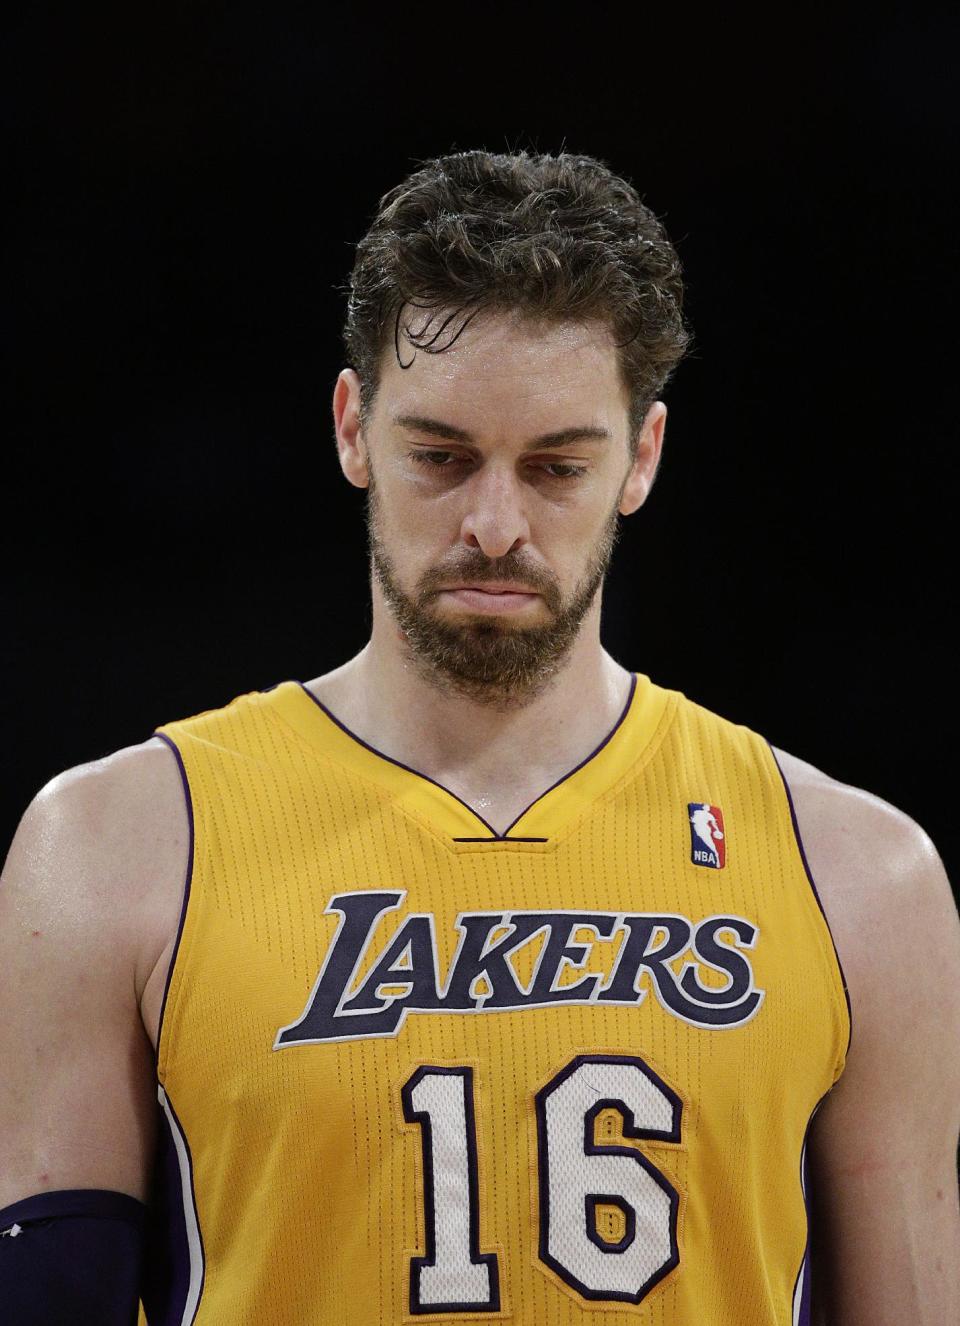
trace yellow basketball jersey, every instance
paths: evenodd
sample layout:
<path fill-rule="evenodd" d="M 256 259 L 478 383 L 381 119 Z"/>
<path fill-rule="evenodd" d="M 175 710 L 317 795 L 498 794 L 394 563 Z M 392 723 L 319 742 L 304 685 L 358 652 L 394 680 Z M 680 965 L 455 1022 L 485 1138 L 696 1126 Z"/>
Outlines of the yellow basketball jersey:
<path fill-rule="evenodd" d="M 593 755 L 539 797 L 501 837 L 451 792 L 355 738 L 297 681 L 158 729 L 178 755 L 192 827 L 191 863 L 178 942 L 163 1008 L 157 1070 L 163 1118 L 141 1318 L 152 1326 L 289 1326 L 501 1320 L 523 1326 L 794 1326 L 810 1316 L 802 1150 L 810 1117 L 841 1071 L 850 1030 L 842 975 L 799 843 L 789 794 L 766 741 L 638 675 L 622 718 Z"/>

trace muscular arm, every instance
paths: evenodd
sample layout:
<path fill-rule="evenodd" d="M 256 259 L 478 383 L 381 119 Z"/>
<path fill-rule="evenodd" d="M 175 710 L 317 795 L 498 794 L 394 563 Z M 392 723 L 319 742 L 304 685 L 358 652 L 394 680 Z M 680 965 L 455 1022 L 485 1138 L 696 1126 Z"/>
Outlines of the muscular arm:
<path fill-rule="evenodd" d="M 844 967 L 852 1005 L 853 1039 L 845 1071 L 816 1116 L 810 1142 L 815 1319 L 824 1326 L 940 1326 L 960 1320 L 960 1214 L 956 1167 L 960 1109 L 960 926 L 943 868 L 927 836 L 908 817 L 869 794 L 838 784 L 806 765 L 777 752 L 795 800 L 801 834 Z"/>
<path fill-rule="evenodd" d="M 159 951 L 159 938 L 168 923 L 174 876 L 182 883 L 187 851 L 187 826 L 172 753 L 155 741 L 65 773 L 48 785 L 31 803 L 13 840 L 0 885 L 0 1208 L 37 1193 L 75 1188 L 111 1190 L 146 1199 L 153 1151 L 156 1104 L 152 1049 L 140 1017 L 139 998 Z"/>

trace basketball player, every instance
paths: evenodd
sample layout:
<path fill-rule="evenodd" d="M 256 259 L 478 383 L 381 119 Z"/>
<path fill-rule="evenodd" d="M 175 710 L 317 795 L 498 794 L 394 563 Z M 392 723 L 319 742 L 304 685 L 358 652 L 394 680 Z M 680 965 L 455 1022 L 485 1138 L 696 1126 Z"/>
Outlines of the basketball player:
<path fill-rule="evenodd" d="M 368 491 L 374 626 L 358 656 L 306 684 L 290 680 L 163 728 L 151 740 L 58 776 L 25 811 L 0 888 L 0 1312 L 9 1323 L 129 1323 L 137 1313 L 152 1326 L 287 1326 L 500 1320 L 524 1326 L 792 1326 L 945 1326 L 960 1319 L 960 1223 L 954 1165 L 960 1094 L 960 929 L 942 869 L 927 836 L 903 814 L 618 663 L 600 645 L 600 591 L 619 523 L 647 500 L 663 446 L 666 409 L 659 396 L 686 343 L 676 253 L 633 189 L 590 158 L 465 153 L 429 163 L 387 195 L 356 256 L 346 334 L 349 359 L 332 401 L 340 463 L 348 482 Z M 661 567 L 636 567 L 637 610 Z M 318 597 L 337 593 L 335 567 L 318 572 Z"/>

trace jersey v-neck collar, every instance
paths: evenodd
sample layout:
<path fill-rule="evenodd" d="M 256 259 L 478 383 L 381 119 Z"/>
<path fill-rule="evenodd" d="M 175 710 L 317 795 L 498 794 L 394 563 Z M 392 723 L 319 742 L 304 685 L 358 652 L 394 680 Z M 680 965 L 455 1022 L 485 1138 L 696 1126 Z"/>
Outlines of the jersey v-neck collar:
<path fill-rule="evenodd" d="M 479 813 L 441 783 L 374 747 L 348 728 L 300 681 L 284 681 L 255 697 L 270 707 L 320 753 L 355 771 L 360 777 L 380 783 L 402 807 L 437 830 L 446 839 L 467 849 L 489 844 L 546 845 L 557 838 L 630 769 L 648 755 L 674 709 L 675 694 L 656 686 L 644 674 L 633 674 L 625 708 L 610 731 L 588 756 L 535 798 L 501 835 Z"/>

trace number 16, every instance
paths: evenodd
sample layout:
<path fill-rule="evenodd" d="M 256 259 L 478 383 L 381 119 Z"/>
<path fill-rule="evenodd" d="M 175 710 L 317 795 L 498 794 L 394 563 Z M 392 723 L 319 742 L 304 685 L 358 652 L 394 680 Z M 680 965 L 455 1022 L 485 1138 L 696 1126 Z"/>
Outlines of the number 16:
<path fill-rule="evenodd" d="M 597 1054 L 577 1056 L 537 1093 L 540 1259 L 585 1299 L 638 1302 L 678 1264 L 677 1225 L 679 1195 L 660 1170 L 634 1147 L 595 1141 L 595 1122 L 601 1110 L 614 1109 L 622 1115 L 624 1137 L 680 1143 L 681 1100 L 639 1057 Z M 477 1147 L 472 1068 L 422 1065 L 409 1078 L 401 1093 L 405 1120 L 419 1124 L 422 1133 L 426 1254 L 410 1260 L 410 1313 L 498 1311 L 500 1307 L 498 1255 L 480 1252 Z M 596 1231 L 597 1206 L 615 1207 L 623 1213 L 625 1231 L 617 1243 L 606 1241 Z"/>

